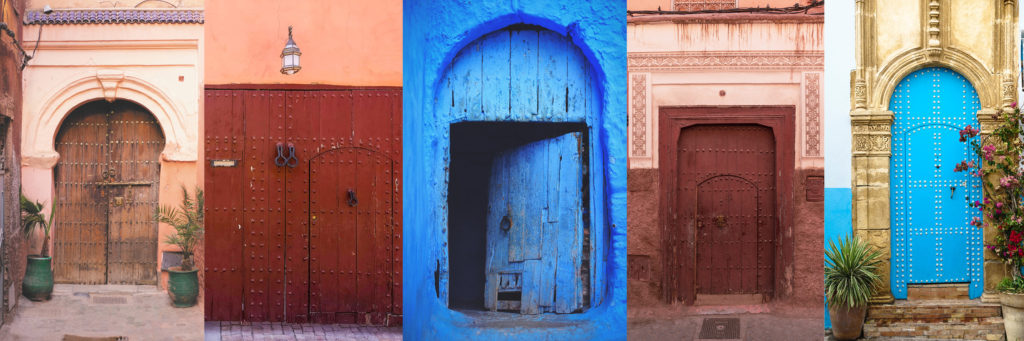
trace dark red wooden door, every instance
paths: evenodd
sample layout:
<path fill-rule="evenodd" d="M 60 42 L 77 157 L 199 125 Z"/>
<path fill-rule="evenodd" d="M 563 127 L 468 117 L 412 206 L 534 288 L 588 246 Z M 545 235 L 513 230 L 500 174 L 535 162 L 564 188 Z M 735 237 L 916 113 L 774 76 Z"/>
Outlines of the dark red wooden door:
<path fill-rule="evenodd" d="M 773 290 L 775 235 L 775 162 L 776 158 L 774 137 L 770 128 L 753 125 L 700 125 L 682 129 L 678 144 L 678 210 L 681 214 L 679 232 L 688 235 L 681 239 L 693 242 L 695 254 L 688 258 L 695 262 L 695 273 L 678 276 L 682 286 L 688 286 L 698 294 L 770 294 Z"/>
<path fill-rule="evenodd" d="M 208 282 L 216 284 L 207 287 L 207 319 L 228 320 L 387 324 L 400 323 L 401 240 L 399 188 L 401 98 L 399 90 L 322 90 L 318 91 L 208 90 L 206 111 L 207 191 L 208 218 L 206 240 Z"/>

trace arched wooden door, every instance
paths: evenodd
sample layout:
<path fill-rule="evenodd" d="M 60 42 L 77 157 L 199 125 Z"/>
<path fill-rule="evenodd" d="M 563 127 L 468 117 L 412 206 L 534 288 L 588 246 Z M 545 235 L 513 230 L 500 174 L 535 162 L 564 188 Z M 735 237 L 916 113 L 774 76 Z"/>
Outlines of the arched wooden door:
<path fill-rule="evenodd" d="M 680 270 L 691 268 L 693 273 L 669 272 L 669 280 L 683 296 L 737 294 L 762 294 L 766 299 L 773 293 L 776 240 L 776 145 L 772 129 L 764 126 L 744 124 L 733 125 L 722 124 L 718 125 L 698 125 L 684 128 L 679 136 L 678 146 L 676 191 L 679 216 L 677 230 L 681 236 L 671 236 Z"/>
<path fill-rule="evenodd" d="M 978 298 L 983 293 L 982 271 L 982 231 L 969 223 L 975 217 L 980 217 L 979 210 L 970 207 L 969 203 L 982 198 L 980 178 L 970 176 L 967 172 L 954 172 L 955 165 L 962 161 L 976 158 L 967 144 L 959 141 L 959 131 L 968 125 L 978 127 L 977 112 L 980 107 L 979 98 L 972 85 L 962 76 L 948 69 L 932 67 L 919 70 L 908 75 L 897 85 L 890 102 L 890 109 L 894 114 L 892 146 L 893 154 L 890 164 L 891 189 L 892 254 L 891 285 L 894 298 L 907 299 L 907 284 L 969 283 L 969 297 Z"/>
<path fill-rule="evenodd" d="M 392 278 L 394 224 L 392 212 L 396 189 L 393 179 L 394 162 L 384 154 L 370 149 L 349 147 L 332 149 L 315 156 L 309 161 L 309 284 L 309 320 L 320 323 L 381 323 L 394 304 L 389 288 L 391 282 L 402 280 Z"/>
<path fill-rule="evenodd" d="M 158 271 L 157 260 L 158 222 L 153 218 L 158 202 L 160 166 L 159 158 L 164 146 L 164 136 L 156 119 L 144 108 L 134 103 L 125 101 L 106 102 L 97 101 L 85 104 L 72 112 L 65 120 L 58 133 L 55 146 L 60 158 L 54 170 L 56 198 L 53 234 L 55 282 L 60 283 L 99 284 L 156 284 Z"/>

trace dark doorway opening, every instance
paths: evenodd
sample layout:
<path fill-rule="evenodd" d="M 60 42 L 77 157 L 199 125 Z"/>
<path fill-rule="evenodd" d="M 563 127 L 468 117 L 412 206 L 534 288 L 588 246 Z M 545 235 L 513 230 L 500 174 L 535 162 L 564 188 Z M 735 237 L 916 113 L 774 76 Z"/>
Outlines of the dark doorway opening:
<path fill-rule="evenodd" d="M 489 228 L 498 231 L 510 231 L 508 217 L 496 220 L 492 208 L 495 197 L 491 190 L 498 184 L 492 183 L 497 168 L 508 167 L 508 159 L 511 152 L 570 135 L 575 140 L 564 140 L 561 145 L 565 148 L 567 141 L 579 141 L 573 148 L 578 156 L 578 172 L 574 170 L 571 175 L 578 173 L 579 182 L 569 185 L 561 184 L 563 189 L 578 186 L 575 212 L 564 216 L 580 216 L 579 242 L 570 252 L 577 255 L 577 264 L 573 266 L 574 275 L 580 281 L 569 281 L 561 277 L 549 279 L 552 284 L 571 282 L 575 288 L 574 300 L 569 303 L 561 303 L 569 299 L 563 290 L 561 299 L 555 289 L 549 302 L 559 302 L 548 306 L 542 306 L 535 311 L 523 307 L 529 313 L 552 312 L 578 312 L 589 304 L 589 261 L 590 257 L 587 152 L 588 139 L 586 125 L 582 123 L 463 122 L 450 125 L 451 136 L 448 190 L 448 220 L 449 280 L 448 289 L 449 308 L 468 310 L 494 310 L 520 312 L 519 300 L 535 300 L 533 294 L 515 289 L 515 285 L 504 285 L 510 274 L 502 273 L 499 280 L 503 289 L 488 288 L 488 272 L 496 272 L 488 269 L 489 245 L 496 245 L 494 240 L 488 240 L 489 224 L 498 226 Z M 545 253 L 564 253 L 563 249 L 550 246 Z M 496 305 L 487 301 L 488 293 L 495 292 Z M 528 209 L 527 216 L 540 215 L 537 209 Z M 531 255 L 519 257 L 531 261 Z M 521 187 L 526 185 L 510 185 L 506 187 Z M 551 246 L 557 243 L 549 240 Z"/>

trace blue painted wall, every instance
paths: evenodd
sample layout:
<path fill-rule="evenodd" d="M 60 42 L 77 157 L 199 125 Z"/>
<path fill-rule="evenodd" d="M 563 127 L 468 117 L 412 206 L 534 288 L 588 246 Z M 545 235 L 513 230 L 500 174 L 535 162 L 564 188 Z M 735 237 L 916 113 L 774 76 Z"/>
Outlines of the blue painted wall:
<path fill-rule="evenodd" d="M 404 335 L 408 340 L 495 339 L 625 339 L 626 333 L 626 113 L 626 76 L 625 1 L 515 0 L 503 3 L 466 0 L 446 1 L 406 1 L 404 5 L 403 159 L 404 201 L 403 283 Z M 434 99 L 441 79 L 455 56 L 463 47 L 483 36 L 514 24 L 528 24 L 540 26 L 570 38 L 580 49 L 593 70 L 601 110 L 586 121 L 591 134 L 592 170 L 602 174 L 594 174 L 593 215 L 592 229 L 601 229 L 604 262 L 594 262 L 593 266 L 605 273 L 606 285 L 596 285 L 594 296 L 602 298 L 583 313 L 558 315 L 546 314 L 518 319 L 526 322 L 560 320 L 568 322 L 561 327 L 533 328 L 521 324 L 513 327 L 489 328 L 473 327 L 471 317 L 449 309 L 436 295 L 434 273 L 446 247 L 445 229 L 446 213 L 438 209 L 443 206 L 446 181 L 443 158 L 447 153 L 447 122 L 436 120 Z"/>
<path fill-rule="evenodd" d="M 852 193 L 850 189 L 846 188 L 827 188 L 825 191 L 825 197 L 824 236 L 825 240 L 824 244 L 827 249 L 830 241 L 837 241 L 852 234 Z M 824 318 L 825 328 L 831 327 L 826 303 L 826 307 Z"/>

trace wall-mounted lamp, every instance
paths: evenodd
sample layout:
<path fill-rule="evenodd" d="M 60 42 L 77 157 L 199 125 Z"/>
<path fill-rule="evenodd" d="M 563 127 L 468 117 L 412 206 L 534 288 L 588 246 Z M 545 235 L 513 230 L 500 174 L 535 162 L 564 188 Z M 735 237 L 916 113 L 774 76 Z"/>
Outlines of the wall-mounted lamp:
<path fill-rule="evenodd" d="M 281 52 L 282 64 L 281 73 L 287 75 L 295 74 L 301 70 L 300 61 L 301 52 L 295 43 L 292 38 L 292 26 L 289 26 L 288 40 L 285 47 Z"/>

